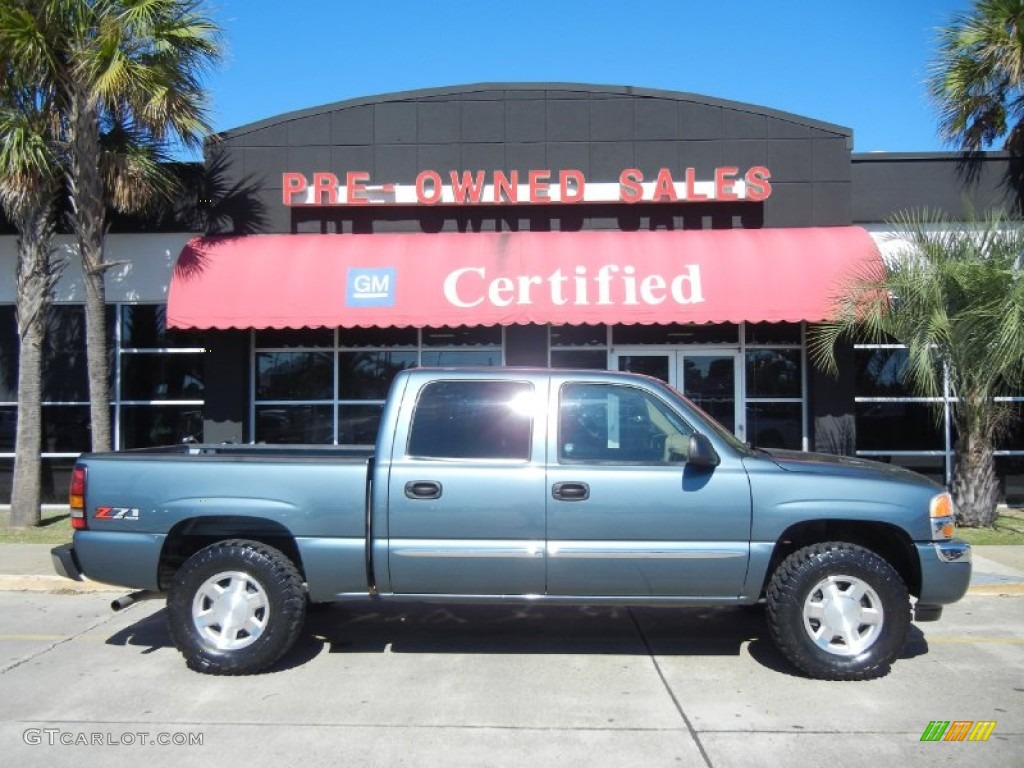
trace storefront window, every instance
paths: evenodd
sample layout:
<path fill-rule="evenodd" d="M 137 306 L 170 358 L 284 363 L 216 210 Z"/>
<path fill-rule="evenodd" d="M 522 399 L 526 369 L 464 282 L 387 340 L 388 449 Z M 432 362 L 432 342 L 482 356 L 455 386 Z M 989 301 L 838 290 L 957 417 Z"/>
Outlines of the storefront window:
<path fill-rule="evenodd" d="M 258 400 L 330 400 L 333 396 L 333 361 L 331 352 L 257 352 L 256 357 L 256 395 Z"/>
<path fill-rule="evenodd" d="M 405 369 L 421 366 L 465 367 L 502 365 L 503 359 L 503 332 L 500 327 L 460 328 L 432 328 L 340 329 L 323 332 L 258 331 L 254 332 L 254 395 L 252 427 L 255 442 L 373 445 L 384 403 L 395 375 Z M 276 350 L 262 345 L 281 344 Z"/>
<path fill-rule="evenodd" d="M 801 349 L 748 349 L 746 355 L 746 385 L 748 397 L 769 398 L 787 397 L 800 398 L 802 389 Z"/>
<path fill-rule="evenodd" d="M 109 305 L 107 316 L 112 431 L 115 449 L 139 448 L 191 440 L 202 441 L 205 400 L 205 334 L 167 330 L 164 305 Z M 85 333 L 84 306 L 60 304 L 50 307 L 43 361 L 42 444 L 44 503 L 67 503 L 67 477 L 77 455 L 92 448 Z M 10 468 L 13 463 L 17 418 L 18 339 L 13 305 L 0 306 L 0 504 L 10 500 Z"/>
<path fill-rule="evenodd" d="M 755 402 L 747 404 L 747 433 L 753 446 L 764 448 L 781 448 L 797 450 L 802 449 L 802 416 L 803 406 L 801 402 L 787 403 Z"/>

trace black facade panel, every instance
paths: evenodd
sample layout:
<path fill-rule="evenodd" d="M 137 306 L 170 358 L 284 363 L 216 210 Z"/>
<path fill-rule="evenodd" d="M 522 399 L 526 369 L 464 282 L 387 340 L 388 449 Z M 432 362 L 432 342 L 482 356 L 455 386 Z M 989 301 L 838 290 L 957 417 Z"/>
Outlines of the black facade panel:
<path fill-rule="evenodd" d="M 331 144 L 331 119 L 330 114 L 319 114 L 291 121 L 287 125 L 287 142 L 291 147 L 316 145 L 325 146 Z"/>
<path fill-rule="evenodd" d="M 334 145 L 372 145 L 374 140 L 374 105 L 364 105 L 345 108 L 331 113 L 331 140 Z"/>
<path fill-rule="evenodd" d="M 723 109 L 717 106 L 692 102 L 680 102 L 679 107 L 679 128 L 681 138 L 692 140 L 717 140 L 723 137 Z"/>
<path fill-rule="evenodd" d="M 583 99 L 573 99 L 559 98 L 547 100 L 546 131 L 546 138 L 550 141 L 588 141 L 590 125 L 590 101 Z"/>
<path fill-rule="evenodd" d="M 505 361 L 508 366 L 524 366 L 547 367 L 547 347 L 548 341 L 547 330 L 546 326 L 528 325 L 526 326 L 512 326 L 506 329 L 505 336 Z"/>
<path fill-rule="evenodd" d="M 304 173 L 311 183 L 313 172 L 338 172 L 332 164 L 332 147 L 320 145 L 298 146 L 293 145 L 287 149 L 288 164 L 286 170 Z M 281 179 L 278 177 L 278 185 Z"/>
<path fill-rule="evenodd" d="M 592 178 L 589 162 L 589 144 L 585 142 L 571 143 L 562 143 L 555 142 L 547 144 L 547 162 L 545 167 L 551 169 L 553 182 L 558 179 L 558 170 L 568 169 L 581 171 L 587 179 Z"/>
<path fill-rule="evenodd" d="M 771 170 L 772 181 L 783 182 L 810 182 L 813 178 L 813 159 L 812 144 L 811 140 L 778 139 L 768 141 L 767 148 L 767 167 Z"/>
<path fill-rule="evenodd" d="M 854 409 L 855 364 L 852 343 L 844 342 L 837 345 L 835 352 L 838 375 L 828 373 L 814 366 L 809 369 L 809 381 L 808 406 L 812 427 L 812 439 L 811 450 L 842 455 L 853 455 L 856 444 L 856 435 Z M 813 326 L 807 333 L 814 334 Z"/>
<path fill-rule="evenodd" d="M 508 171 L 519 171 L 521 184 L 527 182 L 526 173 L 533 169 L 544 169 L 547 165 L 547 158 L 546 145 L 542 143 L 510 143 L 505 146 L 505 164 Z"/>
<path fill-rule="evenodd" d="M 412 102 L 377 103 L 374 109 L 374 140 L 376 144 L 410 144 L 417 141 L 417 104 Z"/>
<path fill-rule="evenodd" d="M 212 335 L 207 353 L 204 357 L 205 373 L 204 441 L 212 443 L 229 441 L 246 442 L 250 437 L 248 433 L 249 359 L 249 331 L 225 330 Z"/>
<path fill-rule="evenodd" d="M 407 146 L 397 145 L 380 145 L 374 148 L 374 165 L 371 183 L 386 183 L 390 182 L 413 183 L 419 171 L 417 157 L 417 147 L 412 145 Z"/>
<path fill-rule="evenodd" d="M 813 184 L 813 222 L 815 226 L 845 226 L 851 224 L 851 182 L 821 182 Z"/>
<path fill-rule="evenodd" d="M 734 109 L 724 109 L 723 114 L 723 125 L 722 136 L 726 139 L 758 139 L 767 137 L 767 117 L 763 115 Z"/>
<path fill-rule="evenodd" d="M 462 106 L 462 140 L 466 142 L 502 142 L 505 138 L 505 103 L 501 101 L 463 101 Z"/>
<path fill-rule="evenodd" d="M 790 227 L 813 226 L 813 189 L 811 184 L 801 183 L 786 183 L 773 183 L 773 189 L 771 197 L 765 202 L 764 211 L 764 227 Z"/>
<path fill-rule="evenodd" d="M 851 177 L 851 164 L 850 153 L 844 138 L 834 138 L 832 139 L 815 139 L 812 143 L 813 147 L 814 179 L 818 181 L 849 181 Z"/>
<path fill-rule="evenodd" d="M 541 97 L 536 99 L 521 99 L 507 102 L 505 106 L 505 115 L 506 123 L 505 132 L 506 140 L 511 143 L 526 142 L 540 142 L 545 139 L 546 127 L 547 101 Z"/>
<path fill-rule="evenodd" d="M 596 99 L 591 102 L 590 109 L 590 139 L 595 142 L 608 142 L 631 141 L 635 138 L 634 117 L 634 103 L 632 99 Z"/>
<path fill-rule="evenodd" d="M 656 177 L 659 170 L 663 168 L 668 168 L 678 175 L 677 170 L 680 154 L 680 142 L 672 141 L 637 141 L 635 147 L 635 167 L 643 173 L 645 181 L 653 181 Z"/>
<path fill-rule="evenodd" d="M 675 100 L 661 99 L 646 99 L 642 98 L 635 101 L 636 140 L 640 141 L 649 140 L 674 140 L 680 138 L 678 104 Z"/>
<path fill-rule="evenodd" d="M 885 222 L 900 211 L 925 209 L 942 212 L 954 218 L 966 217 L 970 206 L 977 214 L 991 209 L 1012 210 L 1016 196 L 1007 182 L 1010 165 L 1008 156 L 1002 153 L 991 153 L 980 156 L 973 167 L 964 167 L 957 155 L 898 155 L 883 157 L 876 155 L 853 156 L 852 166 L 852 220 L 859 223 Z"/>
<path fill-rule="evenodd" d="M 770 139 L 798 139 L 809 138 L 811 134 L 810 130 L 806 125 L 802 125 L 791 121 L 773 117 L 769 117 L 767 121 L 767 137 Z"/>
<path fill-rule="evenodd" d="M 253 183 L 260 187 L 269 186 L 280 186 L 281 173 L 286 168 L 289 158 L 287 145 L 271 147 L 247 147 L 241 150 L 243 161 L 242 167 L 245 176 L 250 178 Z"/>
<path fill-rule="evenodd" d="M 696 177 L 700 179 L 708 179 L 712 177 L 715 168 L 723 165 L 723 154 L 722 143 L 718 141 L 703 140 L 679 141 L 679 168 L 694 168 Z"/>
<path fill-rule="evenodd" d="M 462 101 L 424 101 L 417 104 L 418 139 L 422 144 L 439 143 L 446 144 L 457 143 L 462 138 Z"/>
<path fill-rule="evenodd" d="M 504 169 L 506 165 L 505 145 L 501 143 L 463 143 L 462 148 L 462 157 L 461 168 L 470 171 L 484 170 L 488 171 Z"/>
<path fill-rule="evenodd" d="M 372 174 L 375 172 L 374 165 L 374 149 L 370 146 L 337 146 L 331 148 L 331 170 L 342 180 L 349 171 L 364 171 Z"/>
<path fill-rule="evenodd" d="M 446 144 L 426 145 L 420 144 L 417 149 L 418 153 L 418 159 L 417 163 L 420 170 L 435 170 L 445 178 L 448 170 L 460 170 L 462 166 L 460 144 Z"/>
<path fill-rule="evenodd" d="M 251 147 L 267 147 L 284 146 L 288 144 L 288 123 L 278 123 L 249 131 L 233 140 L 238 142 L 240 146 Z"/>
<path fill-rule="evenodd" d="M 589 145 L 589 159 L 590 173 L 587 180 L 598 182 L 617 182 L 623 169 L 632 168 L 636 166 L 635 146 L 633 142 L 593 142 Z"/>
<path fill-rule="evenodd" d="M 768 141 L 760 139 L 737 139 L 721 141 L 722 153 L 722 163 L 727 166 L 738 167 L 743 174 L 751 166 L 763 166 L 768 164 Z"/>

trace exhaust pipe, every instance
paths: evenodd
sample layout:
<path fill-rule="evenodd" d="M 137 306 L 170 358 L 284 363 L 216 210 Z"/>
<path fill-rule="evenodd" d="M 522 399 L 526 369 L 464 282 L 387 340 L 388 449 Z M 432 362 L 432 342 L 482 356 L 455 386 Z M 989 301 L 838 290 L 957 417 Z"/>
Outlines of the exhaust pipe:
<path fill-rule="evenodd" d="M 140 590 L 116 599 L 111 602 L 111 609 L 115 612 L 120 611 L 139 601 L 144 600 L 157 598 L 160 594 L 149 590 Z"/>

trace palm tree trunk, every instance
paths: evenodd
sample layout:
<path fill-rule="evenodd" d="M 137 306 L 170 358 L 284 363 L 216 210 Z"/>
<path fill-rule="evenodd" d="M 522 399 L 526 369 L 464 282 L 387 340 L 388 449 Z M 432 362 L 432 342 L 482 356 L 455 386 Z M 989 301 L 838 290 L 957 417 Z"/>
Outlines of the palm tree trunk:
<path fill-rule="evenodd" d="M 52 222 L 47 212 L 41 211 L 28 217 L 19 229 L 16 307 L 19 341 L 18 403 L 14 471 L 11 504 L 11 525 L 15 527 L 38 526 L 41 520 L 42 360 L 47 318 L 53 281 L 50 244 Z"/>
<path fill-rule="evenodd" d="M 105 291 L 105 274 L 110 265 L 105 262 L 103 253 L 106 224 L 106 209 L 103 183 L 98 164 L 100 154 L 99 129 L 83 96 L 72 100 L 71 119 L 74 134 L 71 138 L 70 165 L 71 198 L 74 214 L 74 226 L 82 262 L 85 288 L 86 352 L 89 386 L 92 436 L 91 445 L 93 451 L 111 450 L 110 392 Z"/>
<path fill-rule="evenodd" d="M 975 421 L 965 432 L 961 432 L 956 444 L 956 454 L 951 489 L 957 512 L 957 523 L 969 527 L 991 526 L 996 520 L 999 485 L 995 470 L 994 449 L 989 433 L 977 427 Z"/>

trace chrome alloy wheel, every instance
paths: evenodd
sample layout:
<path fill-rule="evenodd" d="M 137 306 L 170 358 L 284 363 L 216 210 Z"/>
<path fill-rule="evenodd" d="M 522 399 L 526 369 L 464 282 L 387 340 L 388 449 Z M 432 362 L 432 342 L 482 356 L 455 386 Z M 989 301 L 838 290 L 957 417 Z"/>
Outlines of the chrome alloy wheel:
<path fill-rule="evenodd" d="M 834 575 L 821 580 L 809 592 L 803 606 L 803 622 L 806 631 L 816 645 L 827 652 L 840 656 L 856 656 L 871 647 L 878 638 L 884 625 L 884 610 L 878 594 L 863 580 L 854 576 Z"/>
<path fill-rule="evenodd" d="M 270 616 L 270 607 L 267 595 L 262 585 L 249 574 L 242 571 L 225 571 L 210 577 L 196 591 L 192 604 L 192 621 L 199 635 L 218 650 L 233 651 L 248 647 L 263 634 Z"/>

